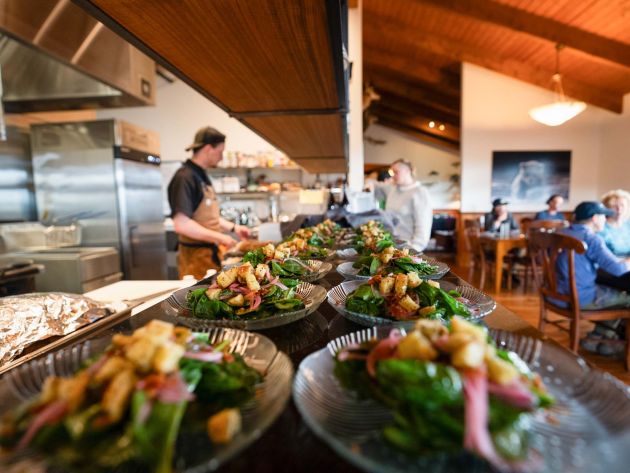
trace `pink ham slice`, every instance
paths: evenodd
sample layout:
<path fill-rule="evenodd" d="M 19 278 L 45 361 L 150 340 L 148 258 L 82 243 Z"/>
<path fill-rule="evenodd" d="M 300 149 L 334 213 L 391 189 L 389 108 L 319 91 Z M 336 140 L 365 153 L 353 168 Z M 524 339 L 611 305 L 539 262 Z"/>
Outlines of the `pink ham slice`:
<path fill-rule="evenodd" d="M 19 442 L 17 447 L 18 449 L 23 449 L 27 447 L 36 435 L 44 426 L 56 423 L 61 420 L 68 410 L 67 402 L 60 400 L 50 403 L 39 412 L 35 416 L 31 422 L 27 430 Z"/>
<path fill-rule="evenodd" d="M 388 337 L 380 341 L 372 350 L 367 357 L 366 362 L 366 367 L 368 372 L 371 377 L 376 377 L 376 363 L 381 360 L 388 359 L 395 357 L 396 348 L 402 338 L 400 331 L 395 329 L 390 332 Z"/>

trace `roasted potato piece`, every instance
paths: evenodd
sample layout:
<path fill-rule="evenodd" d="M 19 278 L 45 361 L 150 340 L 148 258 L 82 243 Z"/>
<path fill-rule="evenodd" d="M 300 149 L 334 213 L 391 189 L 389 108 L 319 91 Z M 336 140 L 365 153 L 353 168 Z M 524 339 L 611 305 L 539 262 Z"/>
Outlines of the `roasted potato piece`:
<path fill-rule="evenodd" d="M 132 369 L 127 369 L 117 374 L 112 380 L 105 391 L 101 402 L 101 406 L 103 410 L 107 415 L 110 421 L 115 422 L 121 419 L 129 402 L 130 396 L 134 389 L 137 379 Z"/>
<path fill-rule="evenodd" d="M 253 274 L 254 271 L 252 265 L 248 262 L 236 267 L 237 271 L 237 276 L 240 282 L 245 282 L 248 275 Z"/>
<path fill-rule="evenodd" d="M 401 300 L 400 298 L 399 304 L 400 306 L 409 311 L 414 311 L 418 310 L 420 306 L 415 302 L 413 301 L 409 295 L 405 295 Z"/>
<path fill-rule="evenodd" d="M 418 331 L 412 331 L 404 338 L 400 342 L 397 347 L 397 354 L 400 358 L 407 359 L 432 360 L 438 357 L 438 353 L 427 338 Z"/>
<path fill-rule="evenodd" d="M 233 267 L 226 271 L 221 271 L 217 277 L 217 284 L 222 288 L 226 288 L 232 284 L 236 280 L 237 274 L 237 268 Z"/>
<path fill-rule="evenodd" d="M 490 380 L 498 384 L 505 385 L 509 384 L 519 376 L 518 370 L 510 363 L 502 359 L 495 357 L 491 358 L 486 358 L 486 363 L 488 370 L 488 376 Z"/>
<path fill-rule="evenodd" d="M 395 249 L 393 246 L 389 246 L 389 247 L 384 248 L 382 252 L 384 254 L 388 254 L 393 255 L 395 251 Z"/>
<path fill-rule="evenodd" d="M 379 259 L 383 264 L 387 264 L 392 259 L 393 255 L 388 253 L 385 253 L 381 254 Z"/>
<path fill-rule="evenodd" d="M 295 248 L 298 250 L 303 250 L 306 248 L 307 244 L 306 240 L 302 239 L 299 239 L 295 241 Z"/>
<path fill-rule="evenodd" d="M 61 378 L 57 387 L 57 398 L 66 401 L 69 411 L 72 412 L 78 408 L 84 400 L 88 384 L 90 380 L 90 374 L 85 370 L 76 375 L 72 378 Z"/>
<path fill-rule="evenodd" d="M 239 294 L 227 300 L 227 304 L 228 304 L 232 306 L 241 307 L 243 306 L 245 302 L 243 294 Z"/>
<path fill-rule="evenodd" d="M 404 256 L 408 256 L 409 254 L 409 249 L 407 248 L 405 248 L 401 250 L 401 255 Z"/>
<path fill-rule="evenodd" d="M 235 408 L 228 408 L 230 409 L 225 409 L 215 414 L 209 418 L 207 426 L 208 434 L 212 442 L 216 444 L 224 444 L 229 443 L 236 434 L 240 432 L 241 428 L 241 415 L 239 410 Z"/>
<path fill-rule="evenodd" d="M 484 345 L 476 341 L 472 341 L 463 345 L 454 351 L 451 356 L 451 362 L 456 368 L 465 369 L 474 369 L 479 367 L 483 364 L 484 360 L 485 349 Z"/>
<path fill-rule="evenodd" d="M 394 287 L 396 296 L 402 297 L 406 294 L 408 282 L 408 278 L 406 274 L 397 274 L 395 278 L 395 283 Z"/>
<path fill-rule="evenodd" d="M 188 340 L 192 334 L 192 330 L 186 327 L 180 327 L 175 327 L 173 331 L 174 332 L 175 342 L 183 346 L 185 346 Z"/>
<path fill-rule="evenodd" d="M 274 245 L 270 243 L 261 248 L 264 255 L 268 258 L 270 258 L 274 255 L 275 249 Z"/>
<path fill-rule="evenodd" d="M 94 376 L 94 381 L 99 384 L 107 382 L 117 374 L 122 371 L 126 369 L 133 368 L 130 362 L 121 356 L 113 356 L 108 358 Z"/>
<path fill-rule="evenodd" d="M 482 327 L 469 322 L 462 318 L 457 316 L 452 318 L 451 323 L 451 329 L 453 333 L 461 332 L 464 333 L 469 333 L 475 339 L 481 343 L 485 344 L 487 340 L 487 335 L 485 329 Z"/>
<path fill-rule="evenodd" d="M 454 352 L 465 345 L 476 340 L 470 333 L 457 332 L 449 335 L 447 343 L 444 346 L 444 350 L 450 353 Z"/>
<path fill-rule="evenodd" d="M 433 320 L 421 319 L 416 322 L 414 329 L 421 332 L 425 336 L 431 340 L 434 340 L 444 335 L 448 334 L 448 330 L 439 320 Z"/>
<path fill-rule="evenodd" d="M 208 289 L 206 292 L 208 299 L 213 300 L 218 299 L 220 294 L 222 290 L 221 288 L 214 288 L 212 289 Z"/>
<path fill-rule="evenodd" d="M 258 280 L 261 281 L 264 279 L 268 270 L 268 266 L 265 264 L 261 263 L 256 266 L 255 271 L 255 275 Z"/>
<path fill-rule="evenodd" d="M 379 289 L 380 293 L 384 295 L 388 295 L 391 293 L 394 286 L 395 280 L 393 277 L 389 276 L 382 278 L 379 284 Z"/>
<path fill-rule="evenodd" d="M 153 357 L 156 351 L 157 345 L 147 338 L 136 338 L 132 343 L 125 347 L 125 357 L 135 365 L 137 370 L 141 372 L 147 372 L 151 369 Z"/>
<path fill-rule="evenodd" d="M 435 306 L 426 306 L 419 310 L 419 315 L 422 317 L 428 317 L 436 310 Z"/>
<path fill-rule="evenodd" d="M 130 344 L 133 340 L 134 339 L 130 336 L 121 334 L 114 334 L 112 338 L 112 344 L 118 347 L 124 347 Z"/>
<path fill-rule="evenodd" d="M 155 319 L 152 320 L 144 326 L 134 331 L 131 338 L 150 338 L 154 343 L 159 344 L 172 338 L 173 334 L 174 325 L 170 323 Z"/>
<path fill-rule="evenodd" d="M 45 379 L 40 397 L 40 402 L 44 404 L 56 400 L 58 397 L 58 392 L 60 384 L 61 378 L 53 376 L 50 376 Z"/>
<path fill-rule="evenodd" d="M 185 347 L 173 342 L 166 342 L 158 347 L 153 358 L 153 369 L 156 371 L 167 374 L 175 371 L 178 367 L 179 362 L 185 351 Z"/>
<path fill-rule="evenodd" d="M 259 291 L 260 289 L 260 285 L 256 277 L 253 273 L 251 273 L 246 275 L 245 281 L 249 290 L 254 291 Z"/>
<path fill-rule="evenodd" d="M 408 272 L 410 273 L 407 273 L 408 282 L 408 286 L 412 288 L 414 288 L 418 286 L 422 283 L 422 280 L 417 273 L 413 272 Z"/>

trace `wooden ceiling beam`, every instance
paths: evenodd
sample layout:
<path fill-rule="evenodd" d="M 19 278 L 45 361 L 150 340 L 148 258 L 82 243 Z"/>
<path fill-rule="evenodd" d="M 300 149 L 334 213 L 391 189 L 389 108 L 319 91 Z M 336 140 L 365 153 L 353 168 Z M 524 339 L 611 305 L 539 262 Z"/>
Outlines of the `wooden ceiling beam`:
<path fill-rule="evenodd" d="M 395 120 L 410 127 L 413 127 L 422 132 L 439 138 L 455 142 L 459 142 L 460 138 L 460 132 L 459 127 L 447 124 L 445 124 L 445 129 L 441 131 L 437 127 L 433 128 L 429 127 L 429 123 L 433 119 L 417 111 L 410 112 L 408 111 L 402 111 L 392 107 L 385 103 L 374 105 L 369 112 L 378 117 L 383 117 L 391 120 Z"/>
<path fill-rule="evenodd" d="M 460 108 L 460 98 L 447 95 L 433 88 L 427 88 L 416 83 L 406 82 L 399 79 L 393 76 L 383 74 L 382 72 L 374 69 L 370 69 L 365 72 L 364 79 L 369 78 L 369 80 L 377 92 L 390 93 L 407 98 L 412 101 L 425 104 L 448 113 L 459 114 Z"/>
<path fill-rule="evenodd" d="M 372 102 L 374 105 L 379 104 L 383 104 L 394 109 L 413 114 L 419 114 L 425 117 L 430 121 L 432 120 L 438 122 L 444 123 L 459 128 L 460 126 L 460 118 L 459 114 L 453 114 L 442 111 L 425 104 L 411 101 L 406 97 L 403 97 L 395 94 L 387 93 L 381 93 L 381 99 L 377 101 Z"/>
<path fill-rule="evenodd" d="M 551 78 L 555 71 L 530 66 L 508 57 L 499 56 L 494 50 L 481 48 L 473 44 L 467 44 L 444 37 L 427 34 L 400 21 L 396 22 L 390 18 L 380 19 L 372 19 L 367 16 L 364 20 L 364 28 L 368 27 L 378 29 L 380 35 L 401 41 L 410 46 L 435 53 L 444 55 L 460 62 L 468 62 L 509 76 L 540 87 L 552 90 L 552 83 Z M 596 84 L 586 83 L 567 76 L 563 76 L 563 88 L 567 96 L 580 100 L 617 113 L 621 113 L 623 105 L 623 95 L 619 92 L 614 92 L 603 89 Z"/>
<path fill-rule="evenodd" d="M 485 23 L 490 23 L 551 41 L 615 63 L 630 67 L 630 45 L 563 23 L 559 21 L 491 0 L 415 0 L 419 3 L 426 4 L 458 14 L 466 16 Z"/>
<path fill-rule="evenodd" d="M 380 48 L 364 38 L 363 61 L 365 67 L 371 66 L 390 70 L 397 74 L 412 78 L 430 84 L 439 85 L 445 89 L 456 91 L 459 95 L 461 84 L 461 78 L 459 74 L 454 74 L 422 63 L 422 61 L 416 58 L 412 58 L 399 52 Z M 444 58 L 448 61 L 451 58 Z"/>
<path fill-rule="evenodd" d="M 458 142 L 453 142 L 449 140 L 442 139 L 433 135 L 428 134 L 423 131 L 396 120 L 381 116 L 378 116 L 377 124 L 389 128 L 399 131 L 419 140 L 427 143 L 452 150 L 459 151 L 460 147 Z"/>

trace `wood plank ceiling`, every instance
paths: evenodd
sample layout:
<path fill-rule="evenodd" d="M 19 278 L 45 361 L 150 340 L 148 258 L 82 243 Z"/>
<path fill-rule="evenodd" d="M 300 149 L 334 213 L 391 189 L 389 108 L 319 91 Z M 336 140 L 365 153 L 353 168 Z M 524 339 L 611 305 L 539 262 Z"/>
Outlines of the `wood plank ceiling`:
<path fill-rule="evenodd" d="M 363 0 L 363 26 L 364 82 L 373 86 L 382 99 L 372 102 L 367 112 L 369 119 L 427 141 L 453 148 L 459 148 L 460 112 L 460 71 L 462 62 L 472 63 L 538 86 L 551 89 L 551 77 L 555 70 L 555 44 L 564 44 L 560 57 L 560 65 L 565 93 L 571 97 L 616 113 L 622 112 L 623 95 L 630 92 L 630 2 L 626 0 L 575 1 L 567 0 Z"/>
<path fill-rule="evenodd" d="M 73 0 L 110 27 L 147 51 L 158 61 L 226 111 L 283 151 L 310 172 L 346 172 L 345 89 L 342 85 L 342 63 L 340 2 L 313 0 L 212 0 L 158 0 Z"/>

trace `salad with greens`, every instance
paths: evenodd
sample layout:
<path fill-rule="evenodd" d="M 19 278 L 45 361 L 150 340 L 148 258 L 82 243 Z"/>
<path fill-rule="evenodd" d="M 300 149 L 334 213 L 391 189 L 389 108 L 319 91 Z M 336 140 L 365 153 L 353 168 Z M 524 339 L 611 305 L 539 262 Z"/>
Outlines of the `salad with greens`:
<path fill-rule="evenodd" d="M 431 264 L 419 257 L 409 254 L 409 249 L 397 249 L 392 246 L 387 246 L 383 251 L 364 256 L 359 257 L 352 267 L 359 269 L 358 275 L 365 276 L 373 276 L 378 273 L 416 273 L 422 276 L 430 276 L 438 272 L 438 266 Z"/>
<path fill-rule="evenodd" d="M 193 316 L 198 318 L 211 320 L 224 319 L 260 319 L 283 312 L 294 311 L 305 308 L 304 302 L 296 292 L 296 288 L 301 283 L 298 279 L 273 276 L 267 264 L 261 263 L 257 264 L 255 268 L 248 262 L 221 272 L 217 275 L 215 283 L 206 288 L 195 289 L 188 292 L 186 300 L 187 306 Z"/>
<path fill-rule="evenodd" d="M 366 256 L 372 253 L 380 253 L 386 248 L 395 246 L 392 234 L 388 230 L 387 232 L 381 222 L 374 221 L 370 221 L 358 227 L 356 235 L 353 242 L 353 247 L 359 255 L 363 255 Z"/>
<path fill-rule="evenodd" d="M 297 257 L 291 256 L 291 251 L 289 247 L 280 245 L 276 248 L 273 244 L 269 244 L 256 250 L 250 251 L 245 254 L 242 261 L 256 267 L 260 264 L 264 264 L 268 265 L 272 276 L 296 278 L 307 278 L 317 272 L 317 268 L 323 264 L 319 261 L 312 261 L 306 262 Z"/>
<path fill-rule="evenodd" d="M 229 352 L 229 340 L 212 345 L 207 334 L 194 334 L 188 329 L 157 320 L 153 320 L 130 335 L 114 335 L 111 345 L 103 354 L 92 359 L 71 378 L 50 376 L 45 381 L 40 395 L 7 415 L 0 424 L 0 444 L 3 450 L 26 453 L 34 451 L 43 455 L 49 464 L 63 470 L 98 471 L 128 468 L 132 471 L 172 472 L 176 439 L 180 431 L 206 431 L 214 444 L 228 444 L 241 429 L 241 416 L 239 407 L 254 397 L 256 387 L 262 380 L 260 373 L 246 364 L 240 355 Z"/>
<path fill-rule="evenodd" d="M 383 404 L 393 412 L 393 422 L 385 427 L 382 434 L 386 442 L 398 449 L 413 454 L 457 453 L 464 449 L 483 458 L 500 470 L 530 471 L 536 468 L 529 451 L 529 430 L 532 417 L 536 412 L 553 404 L 554 400 L 547 392 L 539 376 L 531 372 L 525 363 L 514 353 L 500 349 L 490 340 L 485 329 L 454 316 L 448 328 L 438 321 L 419 320 L 414 329 L 405 335 L 394 328 L 388 338 L 347 346 L 337 352 L 335 359 L 335 374 L 344 388 L 354 391 L 361 397 L 374 399 Z"/>
<path fill-rule="evenodd" d="M 342 227 L 328 219 L 314 226 L 297 230 L 297 231 L 285 239 L 289 241 L 296 239 L 302 239 L 306 241 L 308 245 L 316 246 L 320 247 L 325 246 L 334 246 L 336 236 L 342 231 Z"/>
<path fill-rule="evenodd" d="M 455 291 L 447 292 L 441 289 L 439 283 L 435 281 L 423 281 L 416 272 L 383 275 L 379 274 L 373 277 L 366 283 L 361 285 L 347 296 L 344 308 L 350 312 L 400 321 L 406 321 L 424 318 L 447 321 L 454 316 L 470 317 L 473 313 L 465 304 L 466 300 Z"/>

